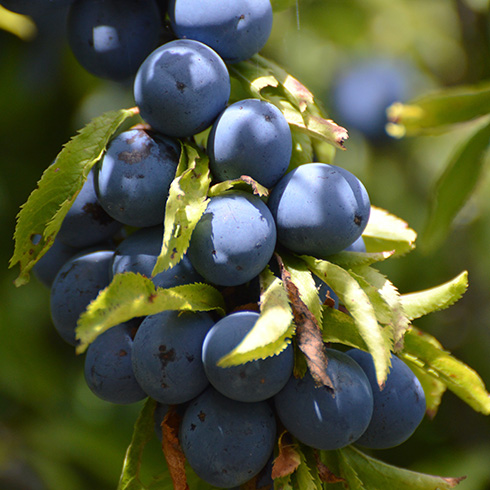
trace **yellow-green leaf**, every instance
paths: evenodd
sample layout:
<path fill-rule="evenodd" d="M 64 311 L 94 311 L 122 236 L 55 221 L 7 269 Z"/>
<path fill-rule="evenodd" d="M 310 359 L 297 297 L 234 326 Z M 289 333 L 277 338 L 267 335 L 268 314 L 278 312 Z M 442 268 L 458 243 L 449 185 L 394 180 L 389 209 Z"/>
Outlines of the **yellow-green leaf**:
<path fill-rule="evenodd" d="M 278 354 L 287 347 L 294 333 L 293 316 L 286 292 L 281 279 L 274 276 L 267 267 L 260 275 L 261 285 L 260 316 L 252 329 L 237 347 L 219 361 L 218 365 L 224 367 L 242 364 L 252 360 L 261 359 Z"/>
<path fill-rule="evenodd" d="M 188 248 L 193 230 L 206 209 L 208 201 L 207 194 L 211 180 L 209 172 L 209 160 L 206 155 L 190 145 L 183 143 L 181 157 L 175 178 L 171 184 L 165 210 L 164 227 L 164 233 L 161 252 L 157 260 L 152 273 L 153 276 L 175 265 L 181 260 Z"/>
<path fill-rule="evenodd" d="M 447 478 L 419 473 L 405 469 L 392 466 L 367 455 L 363 453 L 353 446 L 348 446 L 337 451 L 341 474 L 349 485 L 349 489 L 369 490 L 380 489 L 413 490 L 447 490 L 456 486 L 465 477 L 453 478 Z"/>
<path fill-rule="evenodd" d="M 449 88 L 418 97 L 404 104 L 398 102 L 390 106 L 387 110 L 387 115 L 390 122 L 386 130 L 393 136 L 398 137 L 414 135 L 422 133 L 436 133 L 449 129 L 452 125 L 490 114 L 490 83 L 486 82 L 477 86 L 461 86 Z"/>
<path fill-rule="evenodd" d="M 224 314 L 224 301 L 220 293 L 212 286 L 205 284 L 191 284 L 167 288 L 156 288 L 151 279 L 139 274 L 128 272 L 120 274 L 116 274 L 109 286 L 101 291 L 95 300 L 90 303 L 87 309 L 80 317 L 77 328 L 77 338 L 80 342 L 77 348 L 77 353 L 82 353 L 97 336 L 109 328 L 133 318 L 151 315 L 167 310 L 204 311 L 216 310 Z"/>
<path fill-rule="evenodd" d="M 381 387 L 385 382 L 389 371 L 392 342 L 392 330 L 388 331 L 378 323 L 375 308 L 370 299 L 357 280 L 341 267 L 327 261 L 308 256 L 301 256 L 311 271 L 330 286 L 352 316 L 360 335 L 366 344 L 368 351 L 372 354 L 376 370 L 377 380 Z"/>
<path fill-rule="evenodd" d="M 37 187 L 31 194 L 17 216 L 17 224 L 14 235 L 15 243 L 14 253 L 10 261 L 10 268 L 19 263 L 20 273 L 16 281 L 17 286 L 27 283 L 29 279 L 29 271 L 51 246 L 65 216 L 81 189 L 92 167 L 102 156 L 110 139 L 124 122 L 137 113 L 136 109 L 123 110 L 110 111 L 94 119 L 86 126 L 72 140 L 67 143 L 57 157 L 54 163 L 45 170 Z"/>
<path fill-rule="evenodd" d="M 0 5 L 0 30 L 4 30 L 13 34 L 25 41 L 30 41 L 37 35 L 37 28 L 35 22 L 30 17 L 16 13 L 10 11 Z"/>
<path fill-rule="evenodd" d="M 468 286 L 468 272 L 464 271 L 457 276 L 444 284 L 425 290 L 401 295 L 401 302 L 404 310 L 410 320 L 415 319 L 433 312 L 442 310 L 450 306 L 459 300 L 467 290 Z"/>
<path fill-rule="evenodd" d="M 394 256 L 399 256 L 405 254 L 414 248 L 417 235 L 415 231 L 411 229 L 405 221 L 389 213 L 385 210 L 372 205 L 369 221 L 362 235 L 368 252 L 373 252 L 394 251 Z"/>
<path fill-rule="evenodd" d="M 471 368 L 440 347 L 433 337 L 412 327 L 405 336 L 405 346 L 401 355 L 415 362 L 426 372 L 441 381 L 454 393 L 474 409 L 486 415 L 490 415 L 490 395 L 487 391 L 484 383 L 478 374 Z"/>

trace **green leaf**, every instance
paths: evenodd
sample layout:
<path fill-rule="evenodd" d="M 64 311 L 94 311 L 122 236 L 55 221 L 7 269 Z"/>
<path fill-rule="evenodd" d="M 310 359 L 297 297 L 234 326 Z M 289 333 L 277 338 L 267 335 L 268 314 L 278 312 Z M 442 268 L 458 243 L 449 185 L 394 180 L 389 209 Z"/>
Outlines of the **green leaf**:
<path fill-rule="evenodd" d="M 109 141 L 124 121 L 136 114 L 135 109 L 108 112 L 94 119 L 85 127 L 70 141 L 64 147 L 57 157 L 55 162 L 45 170 L 37 187 L 31 194 L 17 216 L 17 226 L 14 234 L 15 244 L 14 253 L 10 261 L 10 267 L 20 264 L 20 273 L 15 283 L 18 287 L 29 282 L 29 271 L 51 246 L 66 214 L 77 196 L 94 164 L 101 158 Z"/>
<path fill-rule="evenodd" d="M 205 154 L 188 144 L 183 143 L 181 157 L 175 178 L 170 186 L 169 195 L 166 204 L 164 223 L 164 233 L 161 252 L 157 260 L 152 273 L 154 275 L 174 266 L 181 260 L 188 248 L 192 232 L 206 209 L 208 201 L 207 194 L 210 185 L 209 160 Z"/>
<path fill-rule="evenodd" d="M 77 337 L 80 341 L 77 352 L 82 353 L 97 336 L 109 328 L 132 318 L 151 315 L 167 310 L 200 311 L 216 310 L 224 315 L 224 301 L 220 293 L 212 286 L 205 284 L 191 284 L 167 288 L 156 288 L 152 280 L 142 275 L 130 272 L 116 274 L 109 286 L 101 291 L 95 300 L 91 302 L 87 309 L 81 316 L 78 322 Z"/>
<path fill-rule="evenodd" d="M 361 275 L 368 283 L 372 285 L 388 307 L 388 323 L 391 327 L 393 331 L 394 349 L 396 351 L 400 350 L 403 345 L 403 338 L 410 325 L 409 317 L 404 310 L 400 295 L 396 287 L 382 274 L 378 271 L 368 266 L 360 266 L 352 269 L 357 273 Z"/>
<path fill-rule="evenodd" d="M 209 189 L 208 196 L 211 197 L 216 196 L 231 189 L 243 190 L 249 192 L 251 191 L 255 194 L 262 197 L 268 196 L 269 190 L 250 177 L 244 175 L 240 178 L 231 180 L 224 181 L 214 185 Z"/>
<path fill-rule="evenodd" d="M 334 308 L 333 308 L 327 306 L 323 308 L 323 321 L 322 332 L 324 341 L 327 342 L 338 343 L 363 350 L 368 351 L 366 343 L 363 339 L 352 317 Z"/>
<path fill-rule="evenodd" d="M 300 457 L 300 464 L 297 469 L 293 474 L 296 481 L 296 488 L 303 490 L 321 490 L 322 486 L 317 474 L 315 470 L 313 465 L 310 465 L 307 457 L 304 452 L 309 449 L 305 446 L 297 447 L 297 450 Z"/>
<path fill-rule="evenodd" d="M 242 364 L 252 360 L 261 359 L 278 354 L 285 349 L 294 333 L 293 317 L 287 295 L 281 279 L 274 276 L 267 267 L 260 275 L 261 285 L 260 316 L 252 329 L 238 346 L 220 360 L 217 365 L 224 367 Z"/>
<path fill-rule="evenodd" d="M 311 271 L 332 288 L 353 318 L 358 330 L 374 360 L 378 382 L 381 387 L 386 380 L 390 366 L 391 348 L 392 339 L 383 327 L 377 321 L 375 309 L 368 296 L 355 278 L 342 268 L 327 261 L 307 256 L 302 256 Z"/>
<path fill-rule="evenodd" d="M 31 41 L 37 35 L 37 28 L 35 22 L 30 17 L 16 13 L 10 11 L 0 5 L 0 30 L 4 30 L 13 34 L 25 41 Z"/>
<path fill-rule="evenodd" d="M 353 446 L 349 446 L 339 450 L 340 455 L 339 460 L 341 468 L 341 474 L 346 480 L 350 490 L 358 489 L 361 490 L 387 489 L 406 490 L 447 490 L 456 486 L 464 478 L 446 478 L 414 472 L 409 470 L 395 467 L 382 462 L 363 453 Z"/>
<path fill-rule="evenodd" d="M 451 280 L 441 285 L 428 289 L 412 293 L 401 295 L 401 300 L 403 308 L 410 320 L 415 319 L 433 312 L 442 310 L 449 307 L 460 299 L 466 291 L 468 287 L 468 272 L 464 271 Z"/>
<path fill-rule="evenodd" d="M 490 83 L 487 82 L 477 86 L 462 86 L 445 89 L 419 97 L 405 104 L 396 103 L 387 108 L 387 115 L 390 122 L 387 127 L 388 133 L 396 137 L 410 136 L 423 133 L 430 134 L 437 133 L 449 129 L 455 124 L 468 121 L 486 115 L 490 113 Z"/>
<path fill-rule="evenodd" d="M 140 482 L 139 478 L 142 459 L 143 451 L 148 442 L 154 437 L 154 419 L 153 414 L 157 403 L 149 397 L 143 407 L 136 421 L 130 445 L 128 447 L 125 456 L 117 490 L 144 490 L 146 487 Z"/>
<path fill-rule="evenodd" d="M 363 266 L 368 266 L 372 264 L 386 260 L 394 254 L 394 251 L 388 251 L 373 253 L 343 251 L 329 256 L 329 261 L 345 269 L 353 268 Z"/>
<path fill-rule="evenodd" d="M 405 346 L 401 355 L 416 363 L 426 372 L 441 381 L 456 395 L 477 411 L 486 415 L 490 415 L 490 395 L 487 391 L 483 382 L 478 373 L 443 349 L 433 337 L 412 327 L 405 336 Z"/>
<path fill-rule="evenodd" d="M 368 252 L 373 252 L 394 251 L 395 256 L 403 255 L 412 250 L 415 246 L 414 244 L 417 237 L 416 232 L 410 228 L 405 221 L 389 213 L 385 210 L 372 206 L 369 221 L 362 235 Z"/>
<path fill-rule="evenodd" d="M 422 237 L 423 246 L 428 250 L 432 250 L 441 244 L 449 233 L 451 225 L 455 217 L 468 199 L 478 183 L 482 178 L 485 160 L 490 140 L 490 125 L 488 121 L 483 127 L 479 127 L 455 152 L 438 181 L 432 194 L 431 210 Z"/>
<path fill-rule="evenodd" d="M 344 149 L 344 143 L 348 137 L 347 130 L 341 127 L 331 120 L 323 118 L 321 108 L 315 101 L 312 93 L 296 79 L 275 63 L 259 55 L 255 55 L 249 60 L 234 64 L 229 66 L 230 75 L 240 82 L 244 90 L 252 97 L 267 100 L 277 106 L 283 113 L 290 126 L 310 137 L 325 141 L 340 149 Z"/>

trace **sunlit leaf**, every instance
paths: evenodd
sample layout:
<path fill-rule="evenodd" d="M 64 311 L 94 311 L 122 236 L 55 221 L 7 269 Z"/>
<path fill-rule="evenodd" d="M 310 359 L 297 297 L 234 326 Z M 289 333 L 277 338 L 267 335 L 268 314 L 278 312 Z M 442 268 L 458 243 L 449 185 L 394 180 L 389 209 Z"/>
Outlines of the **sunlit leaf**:
<path fill-rule="evenodd" d="M 224 302 L 220 293 L 213 287 L 207 284 L 191 284 L 167 288 L 156 288 L 152 280 L 144 276 L 130 272 L 116 274 L 109 286 L 101 291 L 95 300 L 91 302 L 87 309 L 81 316 L 78 322 L 77 337 L 80 341 L 77 351 L 79 353 L 84 352 L 90 343 L 100 334 L 109 328 L 132 318 L 151 315 L 167 310 L 204 311 L 216 310 L 222 313 L 224 312 Z"/>
<path fill-rule="evenodd" d="M 346 269 L 369 265 L 386 260 L 394 254 L 394 251 L 387 251 L 375 253 L 354 252 L 348 251 L 343 251 L 336 254 L 331 255 L 328 257 L 329 261 Z"/>
<path fill-rule="evenodd" d="M 143 451 L 148 442 L 154 437 L 154 421 L 153 414 L 157 403 L 153 399 L 148 398 L 141 411 L 136 421 L 133 432 L 131 442 L 127 449 L 125 456 L 117 490 L 142 490 L 146 488 L 139 479 L 140 475 L 140 470 L 142 462 Z"/>
<path fill-rule="evenodd" d="M 206 209 L 208 200 L 207 193 L 211 179 L 209 172 L 208 159 L 206 155 L 190 145 L 183 143 L 181 157 L 175 178 L 171 184 L 165 210 L 164 227 L 164 233 L 161 252 L 157 260 L 152 273 L 154 275 L 174 266 L 181 260 L 188 248 L 192 232 Z"/>
<path fill-rule="evenodd" d="M 37 35 L 37 28 L 35 22 L 30 17 L 16 13 L 10 11 L 0 5 L 0 30 L 4 30 L 13 34 L 25 41 L 30 41 Z"/>
<path fill-rule="evenodd" d="M 225 367 L 241 364 L 256 359 L 261 359 L 278 354 L 288 346 L 294 333 L 293 316 L 287 295 L 281 279 L 275 276 L 267 267 L 260 275 L 261 281 L 260 315 L 254 326 L 239 345 L 219 361 L 218 365 Z"/>
<path fill-rule="evenodd" d="M 376 290 L 377 294 L 381 297 L 388 308 L 388 321 L 383 323 L 388 323 L 393 330 L 394 350 L 397 351 L 401 349 L 403 345 L 403 338 L 410 325 L 409 318 L 405 311 L 397 288 L 389 281 L 387 277 L 382 274 L 378 271 L 368 266 L 354 267 L 354 271 L 359 274 Z"/>
<path fill-rule="evenodd" d="M 375 309 L 368 296 L 357 281 L 344 269 L 327 261 L 307 256 L 302 256 L 311 271 L 330 286 L 338 296 L 341 302 L 352 316 L 358 330 L 374 360 L 378 382 L 380 386 L 385 382 L 389 371 L 390 363 L 392 338 L 383 331 L 383 327 L 378 323 Z"/>
<path fill-rule="evenodd" d="M 240 82 L 244 90 L 252 97 L 267 100 L 275 105 L 281 110 L 289 124 L 297 130 L 304 133 L 310 137 L 325 141 L 340 149 L 345 149 L 344 144 L 348 137 L 347 130 L 329 119 L 324 119 L 321 109 L 308 89 L 296 79 L 275 63 L 259 55 L 255 55 L 249 60 L 229 66 L 230 75 Z"/>
<path fill-rule="evenodd" d="M 269 190 L 250 177 L 244 175 L 240 178 L 231 180 L 224 181 L 214 185 L 209 189 L 208 196 L 213 197 L 218 195 L 226 191 L 231 189 L 242 190 L 250 192 L 251 191 L 255 194 L 262 197 L 264 196 L 268 196 Z"/>
<path fill-rule="evenodd" d="M 490 83 L 487 82 L 477 86 L 468 86 L 448 88 L 419 97 L 405 104 L 395 103 L 387 109 L 388 118 L 391 123 L 386 129 L 394 137 L 415 135 L 422 133 L 437 133 L 442 130 L 449 129 L 451 125 L 471 120 L 486 115 L 490 113 Z"/>
<path fill-rule="evenodd" d="M 481 127 L 466 140 L 460 146 L 452 156 L 436 185 L 435 190 L 431 193 L 432 199 L 430 214 L 422 236 L 422 243 L 425 248 L 432 250 L 441 244 L 449 233 L 452 222 L 470 196 L 483 175 L 485 159 L 490 142 L 490 123 Z"/>
<path fill-rule="evenodd" d="M 405 221 L 397 217 L 378 207 L 372 206 L 369 221 L 362 235 L 368 252 L 373 252 L 394 251 L 396 256 L 405 254 L 414 248 L 417 235 L 415 231 L 411 229 Z"/>
<path fill-rule="evenodd" d="M 404 349 L 401 355 L 415 362 L 425 371 L 444 383 L 455 394 L 477 411 L 487 415 L 490 414 L 490 396 L 480 376 L 473 369 L 454 357 L 448 352 L 439 347 L 430 335 L 413 328 L 406 333 L 405 338 L 405 344 Z"/>
<path fill-rule="evenodd" d="M 339 459 L 342 475 L 351 489 L 367 490 L 376 489 L 419 490 L 447 490 L 456 486 L 465 477 L 455 478 L 447 478 L 419 473 L 389 465 L 372 457 L 366 455 L 353 446 L 349 446 L 337 451 L 340 453 Z"/>
<path fill-rule="evenodd" d="M 459 300 L 467 290 L 468 286 L 468 272 L 464 271 L 451 280 L 441 285 L 421 291 L 401 295 L 401 300 L 403 308 L 410 320 L 415 319 L 427 314 L 447 308 Z"/>
<path fill-rule="evenodd" d="M 16 281 L 17 287 L 28 282 L 30 270 L 51 246 L 64 218 L 80 191 L 92 167 L 102 156 L 109 141 L 125 120 L 136 114 L 137 109 L 122 110 L 108 112 L 94 119 L 86 126 L 70 141 L 66 145 L 57 157 L 55 162 L 45 170 L 37 187 L 31 194 L 17 216 L 17 224 L 14 236 L 15 242 L 14 253 L 10 261 L 10 268 L 18 263 L 20 267 L 20 274 Z"/>

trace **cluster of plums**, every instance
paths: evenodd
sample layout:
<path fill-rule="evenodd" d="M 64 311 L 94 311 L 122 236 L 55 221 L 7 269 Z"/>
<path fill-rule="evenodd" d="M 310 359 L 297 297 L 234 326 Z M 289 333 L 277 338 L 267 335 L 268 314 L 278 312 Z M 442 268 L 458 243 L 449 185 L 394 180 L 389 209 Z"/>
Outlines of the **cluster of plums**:
<path fill-rule="evenodd" d="M 230 104 L 230 80 L 227 65 L 250 57 L 265 44 L 272 25 L 272 12 L 269 0 L 172 0 L 158 3 L 153 0 L 74 0 L 70 6 L 68 35 L 75 55 L 93 73 L 118 80 L 134 76 L 134 98 L 147 126 L 128 129 L 113 138 L 100 161 L 96 164 L 65 218 L 53 246 L 34 267 L 37 277 L 51 288 L 51 312 L 54 325 L 62 338 L 75 347 L 78 317 L 116 275 L 129 271 L 151 277 L 156 286 L 164 288 L 207 281 L 232 300 L 223 319 L 209 313 L 166 311 L 115 326 L 98 336 L 88 348 L 85 359 L 85 375 L 89 388 L 102 399 L 126 405 L 150 397 L 159 403 L 156 415 L 159 424 L 169 406 L 178 406 L 183 416 L 178 438 L 189 464 L 202 479 L 217 487 L 228 488 L 244 484 L 263 470 L 271 459 L 280 424 L 305 445 L 324 450 L 340 448 L 355 442 L 370 448 L 390 448 L 406 440 L 420 423 L 425 410 L 425 397 L 417 378 L 399 358 L 392 356 L 392 369 L 383 390 L 377 386 L 372 357 L 363 351 L 326 349 L 332 389 L 316 386 L 311 376 L 293 377 L 293 344 L 289 344 L 280 354 L 229 368 L 217 364 L 244 339 L 259 317 L 258 308 L 241 306 L 260 303 L 258 276 L 271 263 L 278 245 L 294 253 L 326 258 L 345 249 L 365 251 L 361 235 L 369 220 L 370 202 L 365 188 L 355 176 L 341 167 L 313 162 L 289 170 L 293 142 L 288 124 L 279 108 L 263 100 L 247 99 Z M 206 147 L 213 183 L 249 176 L 270 191 L 268 198 L 233 188 L 209 198 L 206 210 L 194 229 L 186 255 L 177 265 L 152 277 L 152 272 L 161 250 L 165 207 L 182 151 L 181 143 L 209 128 Z M 163 16 L 166 12 L 176 38 L 157 47 Z M 327 285 L 318 280 L 319 303 L 325 299 Z M 25 0 L 17 5 L 36 5 L 35 0 Z"/>

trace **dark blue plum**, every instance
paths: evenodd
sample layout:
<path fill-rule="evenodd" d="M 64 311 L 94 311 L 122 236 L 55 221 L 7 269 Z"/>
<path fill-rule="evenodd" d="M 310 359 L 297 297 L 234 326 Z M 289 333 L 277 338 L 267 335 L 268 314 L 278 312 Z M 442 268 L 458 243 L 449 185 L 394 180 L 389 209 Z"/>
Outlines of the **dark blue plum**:
<path fill-rule="evenodd" d="M 331 349 L 326 349 L 328 364 L 326 371 L 332 382 L 334 389 L 334 393 L 325 387 L 317 387 L 309 372 L 302 378 L 291 377 L 285 387 L 274 398 L 277 415 L 287 430 L 302 443 L 317 449 L 330 450 L 342 448 L 356 441 L 364 432 L 368 426 L 373 412 L 373 395 L 369 381 L 363 370 L 352 358 L 341 352 Z"/>
<path fill-rule="evenodd" d="M 74 0 L 1 0 L 0 5 L 11 11 L 26 15 L 34 15 L 48 11 L 53 8 L 60 8 L 71 4 Z"/>
<path fill-rule="evenodd" d="M 341 167 L 320 163 L 309 163 L 296 168 L 284 176 L 274 188 L 269 196 L 268 205 L 277 224 L 278 241 L 284 246 L 295 253 L 310 255 L 320 258 L 326 258 L 330 255 L 344 250 L 359 238 L 367 225 L 370 213 L 370 201 L 366 189 L 356 176 Z"/>
<path fill-rule="evenodd" d="M 230 94 L 230 79 L 225 63 L 211 48 L 199 42 L 191 40 L 175 40 L 160 46 L 147 57 L 137 72 L 134 85 L 134 97 L 143 119 L 155 130 L 169 136 L 180 138 L 197 134 L 210 126 L 227 105 Z"/>
<path fill-rule="evenodd" d="M 388 106 L 397 101 L 404 101 L 409 97 L 412 76 L 407 66 L 397 61 L 381 59 L 370 59 L 348 67 L 336 77 L 336 81 L 331 92 L 332 108 L 336 121 L 350 129 L 356 129 L 370 139 L 377 140 L 387 137 L 385 126 L 387 122 L 386 110 Z"/>
<path fill-rule="evenodd" d="M 210 387 L 189 404 L 184 414 L 179 433 L 180 444 L 189 464 L 199 477 L 210 484 L 220 488 L 228 488 L 244 484 L 259 473 L 267 464 L 274 447 L 276 432 L 276 424 L 273 412 L 267 402 L 245 403 L 229 399 Z"/>
<path fill-rule="evenodd" d="M 273 187 L 285 173 L 289 165 L 292 151 L 292 141 L 290 128 L 285 118 L 280 110 L 269 102 L 257 99 L 245 99 L 231 105 L 222 113 L 214 124 L 208 138 L 207 148 L 210 161 L 210 168 L 214 177 L 221 181 L 239 178 L 243 175 L 249 176 L 268 188 Z"/>
<path fill-rule="evenodd" d="M 125 272 L 134 272 L 150 277 L 162 247 L 163 229 L 161 226 L 138 229 L 119 244 L 115 251 L 112 269 L 113 275 Z M 187 255 L 184 255 L 181 261 L 173 267 L 158 274 L 152 278 L 153 281 L 156 286 L 166 288 L 199 282 L 203 282 L 203 278 L 196 272 Z"/>
<path fill-rule="evenodd" d="M 364 240 L 362 236 L 361 236 L 354 242 L 343 251 L 347 251 L 356 252 L 366 253 L 366 248 Z"/>
<path fill-rule="evenodd" d="M 122 227 L 122 223 L 115 220 L 105 212 L 99 202 L 95 191 L 93 170 L 88 174 L 87 179 L 65 217 L 57 235 L 57 239 L 68 246 L 80 248 L 91 246 L 108 239 L 114 236 Z"/>
<path fill-rule="evenodd" d="M 32 270 L 36 278 L 47 287 L 50 288 L 60 268 L 70 259 L 80 252 L 80 249 L 68 246 L 64 244 L 55 238 L 52 246 L 48 250 L 34 266 Z"/>
<path fill-rule="evenodd" d="M 131 404 L 146 398 L 146 394 L 137 383 L 132 366 L 132 351 L 133 339 L 138 322 L 130 321 L 115 326 L 100 334 L 90 345 L 87 350 L 84 366 L 84 372 L 87 385 L 96 396 L 111 403 L 120 404 Z"/>
<path fill-rule="evenodd" d="M 67 23 L 67 33 L 69 44 L 77 61 L 88 71 L 98 77 L 110 79 L 116 81 L 124 81 L 134 76 L 142 62 L 158 45 L 161 28 L 160 14 L 155 0 L 75 0 L 70 8 Z"/>
<path fill-rule="evenodd" d="M 412 435 L 423 419 L 426 409 L 425 395 L 419 380 L 407 365 L 400 359 L 393 354 L 391 358 L 391 369 L 383 389 L 381 391 L 377 383 L 374 364 L 371 354 L 357 349 L 353 349 L 346 352 L 364 369 L 372 388 L 374 403 L 373 415 L 371 421 L 363 435 L 358 439 L 357 444 L 374 449 L 385 449 L 394 447 L 403 443 Z"/>
<path fill-rule="evenodd" d="M 177 37 L 197 40 L 211 47 L 228 63 L 243 61 L 258 53 L 266 43 L 272 30 L 273 14 L 270 0 L 221 0 L 217 2 L 213 0 L 170 0 L 168 9 L 171 25 Z"/>
<path fill-rule="evenodd" d="M 217 365 L 218 361 L 240 344 L 240 343 L 251 330 L 259 318 L 259 314 L 251 311 L 240 311 L 228 315 L 217 322 L 208 333 L 204 341 L 202 355 L 204 369 L 209 380 L 216 390 L 229 398 L 244 402 L 253 402 L 262 401 L 270 398 L 280 391 L 288 381 L 292 373 L 294 361 L 292 345 L 290 345 L 278 355 L 262 359 L 251 361 L 241 365 L 223 368 Z"/>
<path fill-rule="evenodd" d="M 206 313 L 200 313 L 171 311 L 164 312 L 146 317 L 141 324 L 134 339 L 132 360 L 134 373 L 139 384 L 148 395 L 163 404 L 179 404 L 190 400 L 202 392 L 209 384 L 204 371 L 201 358 L 202 344 L 207 333 L 214 323 L 211 317 Z"/>
<path fill-rule="evenodd" d="M 222 286 L 234 286 L 246 283 L 258 275 L 265 267 L 273 255 L 276 242 L 276 230 L 273 218 L 268 208 L 259 197 L 242 191 L 230 191 L 210 199 L 206 210 L 193 232 L 188 253 L 191 262 L 196 270 L 209 282 Z"/>
<path fill-rule="evenodd" d="M 133 129 L 124 132 L 111 141 L 103 158 L 97 165 L 95 169 L 95 188 L 99 202 L 106 212 L 115 219 L 127 225 L 138 227 L 147 227 L 162 224 L 165 213 L 165 208 L 170 186 L 174 178 L 180 155 L 180 145 L 172 139 L 140 129 Z"/>
<path fill-rule="evenodd" d="M 110 282 L 110 270 L 114 253 L 113 251 L 96 251 L 81 256 L 77 256 L 65 263 L 56 276 L 52 285 L 50 297 L 50 306 L 52 320 L 56 329 L 62 338 L 71 345 L 77 345 L 75 331 L 78 319 L 92 300 L 96 298 L 100 290 L 108 286 Z"/>

